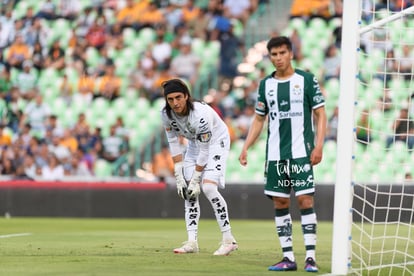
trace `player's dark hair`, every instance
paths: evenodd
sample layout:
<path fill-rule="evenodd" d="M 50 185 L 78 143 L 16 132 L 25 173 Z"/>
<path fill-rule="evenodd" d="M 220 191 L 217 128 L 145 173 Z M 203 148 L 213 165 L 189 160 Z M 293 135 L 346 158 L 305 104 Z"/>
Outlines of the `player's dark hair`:
<path fill-rule="evenodd" d="M 164 81 L 161 85 L 164 94 L 165 102 L 164 110 L 165 110 L 167 115 L 171 120 L 172 118 L 172 110 L 168 103 L 167 99 L 167 95 L 174 92 L 180 92 L 188 96 L 186 104 L 187 106 L 186 110 L 187 114 L 184 115 L 188 115 L 190 111 L 190 110 L 194 110 L 194 105 L 193 103 L 194 101 L 191 95 L 188 87 L 182 80 L 178 79 L 169 79 L 171 80 Z"/>
<path fill-rule="evenodd" d="M 280 36 L 276 37 L 272 37 L 268 42 L 266 47 L 267 47 L 268 52 L 270 52 L 272 48 L 276 47 L 277 48 L 281 46 L 286 45 L 289 51 L 292 51 L 292 43 L 290 39 L 288 37 L 284 36 Z"/>

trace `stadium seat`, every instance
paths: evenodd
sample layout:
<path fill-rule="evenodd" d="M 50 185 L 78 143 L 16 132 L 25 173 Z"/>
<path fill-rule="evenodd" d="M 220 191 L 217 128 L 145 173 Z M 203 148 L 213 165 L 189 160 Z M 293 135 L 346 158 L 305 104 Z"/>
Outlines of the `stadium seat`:
<path fill-rule="evenodd" d="M 135 30 L 132 28 L 124 28 L 122 34 L 124 43 L 128 46 L 133 46 L 134 43 L 137 38 Z"/>
<path fill-rule="evenodd" d="M 147 27 L 143 28 L 138 32 L 138 39 L 140 43 L 143 47 L 142 49 L 144 49 L 151 44 L 155 40 L 156 34 L 154 29 Z"/>
<path fill-rule="evenodd" d="M 94 168 L 95 176 L 100 177 L 107 177 L 112 175 L 112 168 L 111 164 L 107 161 L 103 159 L 97 159 L 95 163 Z"/>

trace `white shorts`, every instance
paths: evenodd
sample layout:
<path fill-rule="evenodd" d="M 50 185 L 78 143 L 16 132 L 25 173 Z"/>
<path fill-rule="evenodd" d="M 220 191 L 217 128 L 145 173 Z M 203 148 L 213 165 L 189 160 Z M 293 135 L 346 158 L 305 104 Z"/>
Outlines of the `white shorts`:
<path fill-rule="evenodd" d="M 225 188 L 225 180 L 226 164 L 229 153 L 230 147 L 230 141 L 225 140 L 222 146 L 220 143 L 218 144 L 211 145 L 209 149 L 209 155 L 207 163 L 202 176 L 202 179 L 207 179 L 216 182 L 220 188 Z M 190 180 L 194 171 L 199 150 L 194 143 L 189 143 L 185 156 L 184 161 L 184 176 L 187 181 Z"/>

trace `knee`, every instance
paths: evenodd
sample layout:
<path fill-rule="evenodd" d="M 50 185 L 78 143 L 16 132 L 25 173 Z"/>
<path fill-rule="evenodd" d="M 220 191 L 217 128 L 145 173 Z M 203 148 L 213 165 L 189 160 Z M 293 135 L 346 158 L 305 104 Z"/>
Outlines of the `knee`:
<path fill-rule="evenodd" d="M 305 195 L 298 197 L 298 204 L 300 209 L 306 209 L 313 208 L 313 196 Z"/>
<path fill-rule="evenodd" d="M 202 188 L 202 190 L 205 196 L 209 199 L 214 195 L 217 190 L 217 185 L 216 185 L 212 183 L 203 183 Z"/>

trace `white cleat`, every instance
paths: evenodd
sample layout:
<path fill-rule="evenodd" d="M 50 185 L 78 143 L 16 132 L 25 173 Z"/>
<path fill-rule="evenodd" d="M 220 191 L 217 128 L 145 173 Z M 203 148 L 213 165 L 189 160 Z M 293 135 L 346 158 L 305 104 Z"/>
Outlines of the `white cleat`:
<path fill-rule="evenodd" d="M 238 245 L 236 241 L 234 240 L 227 240 L 229 241 L 224 241 L 222 242 L 220 247 L 215 251 L 213 255 L 218 256 L 225 256 L 229 255 L 232 251 L 234 251 L 238 249 Z"/>
<path fill-rule="evenodd" d="M 193 253 L 198 253 L 199 250 L 197 241 L 187 241 L 182 243 L 184 244 L 180 247 L 173 250 L 173 252 L 178 254 Z"/>

